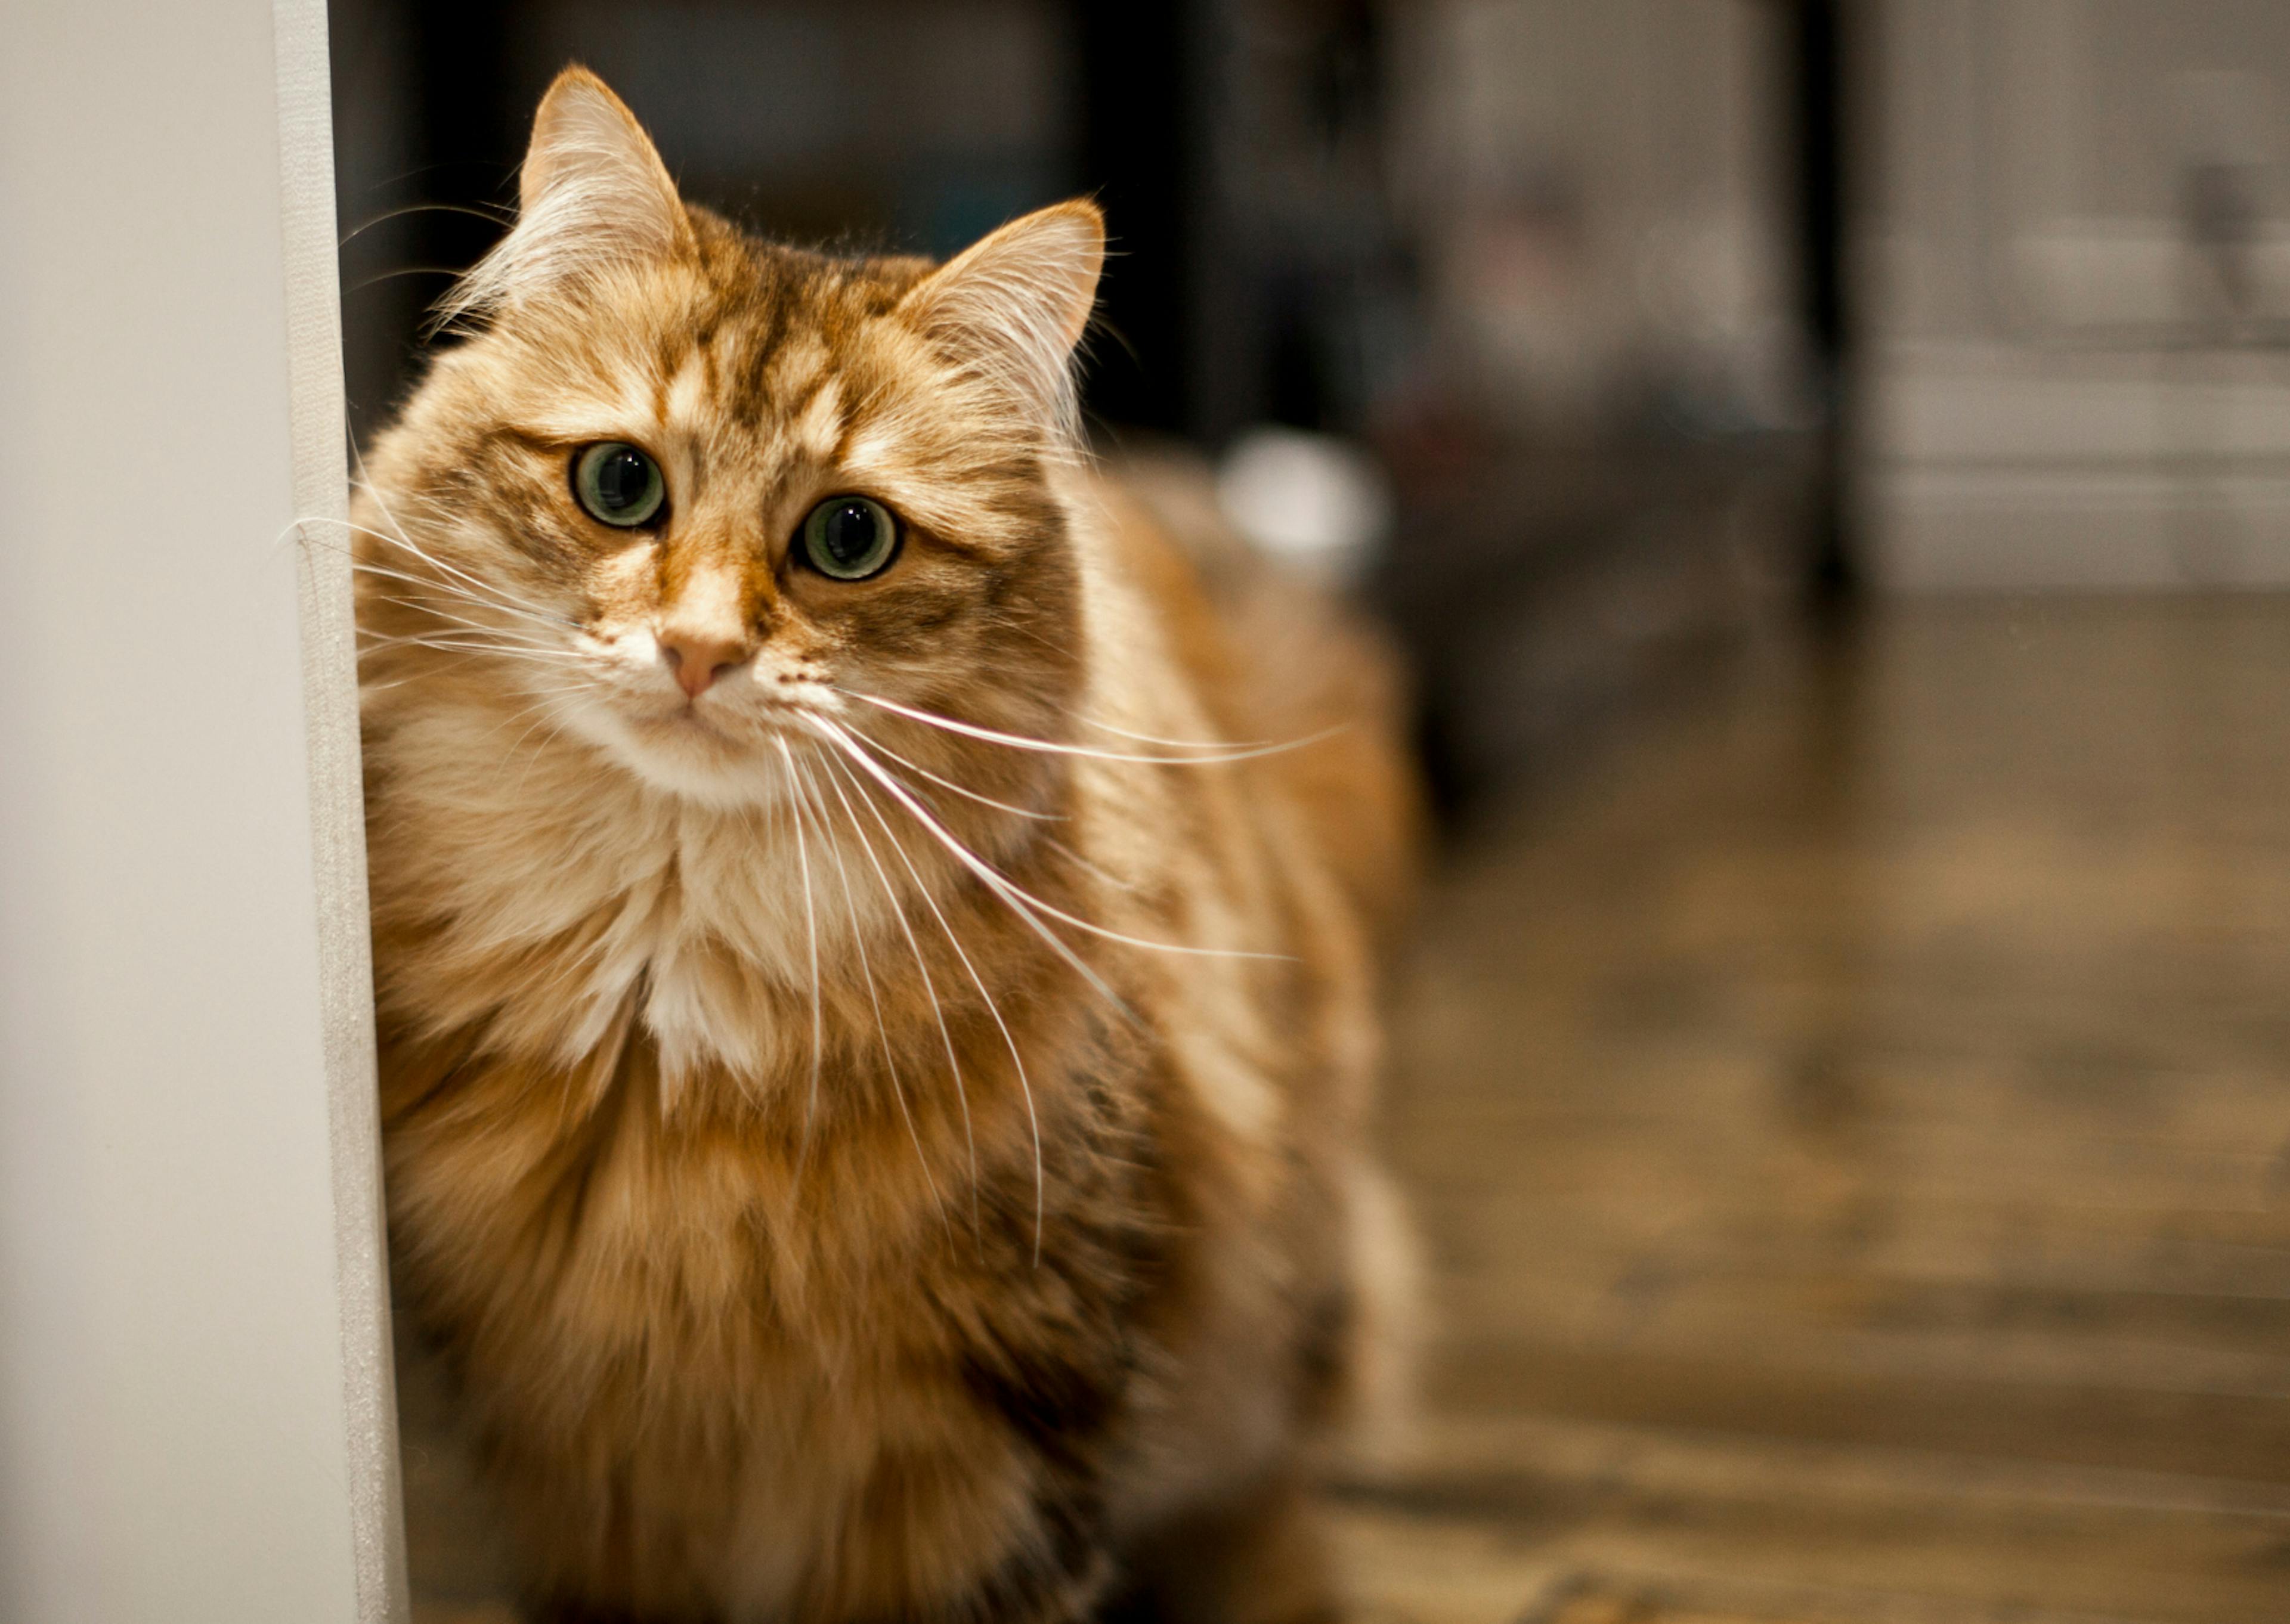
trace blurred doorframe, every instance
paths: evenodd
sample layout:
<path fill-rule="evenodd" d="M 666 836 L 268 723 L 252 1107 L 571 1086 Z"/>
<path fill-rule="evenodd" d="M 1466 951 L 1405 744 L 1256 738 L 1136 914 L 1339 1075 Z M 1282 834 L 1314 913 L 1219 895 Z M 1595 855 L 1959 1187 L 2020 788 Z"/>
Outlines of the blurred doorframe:
<path fill-rule="evenodd" d="M 1849 526 L 1848 475 L 1852 348 L 1846 260 L 1848 235 L 1851 63 L 1847 0 L 1789 0 L 1792 14 L 1790 42 L 1798 263 L 1802 317 L 1822 397 L 1822 444 L 1809 505 L 1809 588 L 1816 605 L 1834 605 L 1851 596 L 1860 581 Z M 1858 0 L 1859 10 L 1866 11 L 1871 0 Z"/>

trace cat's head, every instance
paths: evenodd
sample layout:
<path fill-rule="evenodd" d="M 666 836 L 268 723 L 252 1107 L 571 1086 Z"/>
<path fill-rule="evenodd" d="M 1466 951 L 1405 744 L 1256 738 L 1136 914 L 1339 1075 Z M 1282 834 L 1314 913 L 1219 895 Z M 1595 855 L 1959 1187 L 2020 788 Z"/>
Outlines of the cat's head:
<path fill-rule="evenodd" d="M 1055 483 L 1077 452 L 1071 356 L 1088 321 L 1103 252 L 1102 218 L 1087 202 L 1065 203 L 1008 224 L 942 267 L 910 258 L 838 259 L 764 244 L 685 202 L 629 110 L 592 74 L 571 68 L 551 87 L 535 119 L 515 228 L 447 300 L 447 313 L 470 336 L 444 350 L 372 460 L 360 608 L 369 684 L 522 707 L 658 788 L 722 805 L 775 798 L 785 783 L 785 741 L 820 742 L 820 718 L 863 734 L 905 706 L 1029 735 L 1053 727 L 1078 678 L 1077 564 Z"/>

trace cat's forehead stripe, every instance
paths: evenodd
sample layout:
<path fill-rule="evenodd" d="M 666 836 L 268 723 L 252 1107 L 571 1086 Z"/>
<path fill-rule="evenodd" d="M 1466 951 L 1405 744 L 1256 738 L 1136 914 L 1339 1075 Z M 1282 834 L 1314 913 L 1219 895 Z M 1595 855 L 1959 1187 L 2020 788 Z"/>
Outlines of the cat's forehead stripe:
<path fill-rule="evenodd" d="M 658 401 L 658 420 L 663 427 L 691 427 L 701 420 L 712 403 L 713 392 L 706 351 L 695 347 L 685 358 L 683 364 L 662 383 Z"/>
<path fill-rule="evenodd" d="M 664 423 L 668 378 L 639 367 L 625 367 L 619 372 L 616 393 L 597 402 L 608 420 L 633 430 L 646 423 Z M 569 417 L 581 415 L 581 404 L 577 399 L 567 402 Z"/>
<path fill-rule="evenodd" d="M 781 403 L 789 402 L 809 395 L 829 367 L 832 356 L 826 343 L 816 334 L 807 333 L 787 342 L 758 374 L 756 388 L 766 411 Z"/>
<path fill-rule="evenodd" d="M 736 369 L 739 383 L 729 393 L 728 405 L 735 416 L 750 426 L 760 422 L 768 411 L 773 394 L 768 380 L 783 360 L 788 345 L 788 332 L 794 292 L 781 283 L 761 289 L 748 308 L 761 314 L 748 341 L 742 365 Z"/>
<path fill-rule="evenodd" d="M 901 437 L 896 418 L 876 421 L 841 447 L 839 460 L 844 467 L 858 476 L 880 476 L 898 468 Z"/>
<path fill-rule="evenodd" d="M 829 374 L 822 379 L 795 422 L 791 437 L 796 452 L 819 462 L 831 461 L 843 434 L 842 391 L 840 380 Z"/>

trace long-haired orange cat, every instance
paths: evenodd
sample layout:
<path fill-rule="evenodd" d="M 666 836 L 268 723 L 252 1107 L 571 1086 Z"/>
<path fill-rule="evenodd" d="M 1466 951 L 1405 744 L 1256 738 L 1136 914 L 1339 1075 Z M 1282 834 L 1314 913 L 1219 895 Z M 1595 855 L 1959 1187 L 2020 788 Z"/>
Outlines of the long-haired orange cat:
<path fill-rule="evenodd" d="M 762 243 L 680 199 L 644 132 L 602 83 L 570 70 L 539 110 L 515 228 L 451 301 L 464 327 L 376 449 L 360 508 L 362 664 L 390 1215 L 404 1308 L 444 1352 L 516 1538 L 537 1617 L 633 1620 L 1045 1620 L 1125 1615 L 1303 1621 L 1334 1606 L 1299 1496 L 1302 1461 L 1372 1382 L 1376 1321 L 1393 1317 L 1390 1216 L 1361 1145 L 1374 1036 L 1369 939 L 1404 878 L 1408 787 L 1390 745 L 1374 652 L 1329 612 L 1229 552 L 1205 572 L 1133 492 L 1091 472 L 1077 446 L 1070 356 L 1089 319 L 1103 247 L 1099 212 L 1077 202 L 1018 220 L 950 261 L 829 258 Z"/>

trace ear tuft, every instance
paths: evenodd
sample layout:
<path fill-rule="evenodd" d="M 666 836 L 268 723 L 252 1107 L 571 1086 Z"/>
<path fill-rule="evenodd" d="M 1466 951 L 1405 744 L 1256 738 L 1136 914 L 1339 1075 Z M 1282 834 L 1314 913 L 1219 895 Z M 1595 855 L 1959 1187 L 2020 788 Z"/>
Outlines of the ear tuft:
<path fill-rule="evenodd" d="M 519 219 L 507 237 L 469 272 L 439 307 L 440 325 L 466 316 L 486 316 L 540 293 L 558 292 L 614 268 L 678 256 L 695 245 L 690 221 L 658 152 L 629 109 L 595 74 L 572 66 L 558 75 L 540 104 L 521 173 Z"/>
<path fill-rule="evenodd" d="M 1036 212 L 1002 227 L 922 280 L 902 300 L 899 309 L 918 330 L 982 381 L 1004 394 L 1011 406 L 1069 446 L 1080 442 L 1079 416 L 1071 368 L 1074 351 L 1088 324 L 1104 258 L 1104 218 L 1093 203 L 1073 200 Z"/>

